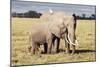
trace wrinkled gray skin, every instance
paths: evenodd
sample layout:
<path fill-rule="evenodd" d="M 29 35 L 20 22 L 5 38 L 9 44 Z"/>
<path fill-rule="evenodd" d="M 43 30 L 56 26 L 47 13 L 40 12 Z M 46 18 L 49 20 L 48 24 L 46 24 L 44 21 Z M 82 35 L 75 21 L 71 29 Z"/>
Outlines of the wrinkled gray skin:
<path fill-rule="evenodd" d="M 60 39 L 61 38 L 66 38 L 64 39 L 65 41 L 66 53 L 69 53 L 70 51 L 70 45 L 72 48 L 72 53 L 76 52 L 75 51 L 75 45 L 74 44 L 68 44 L 66 40 L 67 38 L 68 40 L 68 35 L 69 33 L 69 37 L 72 42 L 73 43 L 75 43 L 76 38 L 75 34 L 76 24 L 76 16 L 68 13 L 67 15 L 65 12 L 56 12 L 52 14 L 49 13 L 45 14 L 43 14 L 40 18 L 41 20 L 44 19 L 42 20 L 47 19 L 47 20 L 45 21 L 50 22 L 51 25 L 50 30 L 53 34 L 57 37 L 54 42 L 57 44 L 56 47 L 56 52 L 58 52 Z M 62 33 L 64 36 L 62 37 Z M 62 29 L 62 32 L 61 31 Z"/>
<path fill-rule="evenodd" d="M 38 50 L 39 51 L 38 47 L 39 49 L 40 45 L 44 45 L 44 49 L 45 53 L 51 54 L 49 53 L 51 53 L 52 45 L 55 44 L 53 43 L 57 41 L 58 46 L 59 45 L 58 41 L 60 40 L 59 37 L 61 37 L 61 33 L 63 35 L 66 30 L 64 30 L 66 29 L 62 27 L 64 26 L 60 23 L 61 24 L 56 24 L 55 26 L 55 23 L 47 22 L 43 22 L 45 23 L 41 23 L 35 24 L 32 28 L 31 36 L 32 44 L 32 48 L 31 49 L 33 54 L 36 54 Z M 57 32 L 59 33 L 56 33 Z"/>

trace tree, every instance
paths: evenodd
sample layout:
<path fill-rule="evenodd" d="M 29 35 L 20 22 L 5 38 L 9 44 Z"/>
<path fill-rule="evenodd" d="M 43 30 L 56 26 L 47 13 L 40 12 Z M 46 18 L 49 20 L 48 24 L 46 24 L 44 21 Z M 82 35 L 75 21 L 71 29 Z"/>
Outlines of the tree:
<path fill-rule="evenodd" d="M 92 13 L 91 18 L 95 19 L 97 17 L 95 16 L 97 15 L 93 14 Z"/>
<path fill-rule="evenodd" d="M 16 17 L 25 18 L 41 18 L 39 17 L 43 14 L 39 13 L 35 12 L 37 11 L 27 11 L 29 12 L 22 13 L 18 13 L 14 12 L 12 13 L 12 17 Z"/>
<path fill-rule="evenodd" d="M 87 17 L 86 16 L 85 14 L 82 14 L 82 17 L 83 19 Z"/>
<path fill-rule="evenodd" d="M 15 13 L 14 11 L 12 14 L 12 17 L 16 17 L 17 15 L 16 11 Z"/>
<path fill-rule="evenodd" d="M 28 13 L 30 18 L 38 18 L 39 16 L 39 14 L 35 11 L 29 11 Z"/>

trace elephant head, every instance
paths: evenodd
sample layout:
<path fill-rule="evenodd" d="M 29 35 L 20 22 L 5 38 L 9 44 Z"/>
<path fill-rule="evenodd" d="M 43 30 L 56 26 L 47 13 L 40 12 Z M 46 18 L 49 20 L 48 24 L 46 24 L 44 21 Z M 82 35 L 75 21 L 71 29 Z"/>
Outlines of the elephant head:
<path fill-rule="evenodd" d="M 66 17 L 64 20 L 66 26 L 68 31 L 68 33 L 65 37 L 65 43 L 67 46 L 66 45 L 67 49 L 67 50 L 65 51 L 69 53 L 70 47 L 71 44 L 72 48 L 72 54 L 75 53 L 75 45 L 78 45 L 76 38 L 75 32 L 76 28 L 76 18 L 75 14 L 67 16 Z"/>

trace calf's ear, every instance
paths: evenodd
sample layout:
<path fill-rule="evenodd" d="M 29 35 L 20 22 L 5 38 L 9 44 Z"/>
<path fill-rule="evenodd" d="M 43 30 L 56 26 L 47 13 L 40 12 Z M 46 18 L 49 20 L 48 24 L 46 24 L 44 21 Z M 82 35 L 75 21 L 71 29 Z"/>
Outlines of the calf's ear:
<path fill-rule="evenodd" d="M 52 33 L 59 38 L 61 37 L 60 33 L 60 29 L 57 27 L 53 27 L 50 29 L 51 33 Z"/>

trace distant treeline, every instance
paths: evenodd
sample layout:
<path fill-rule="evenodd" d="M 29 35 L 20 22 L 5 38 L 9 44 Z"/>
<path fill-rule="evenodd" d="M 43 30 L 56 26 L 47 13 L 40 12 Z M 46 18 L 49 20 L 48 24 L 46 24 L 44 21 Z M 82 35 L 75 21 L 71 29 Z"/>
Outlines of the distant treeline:
<path fill-rule="evenodd" d="M 39 17 L 43 14 L 41 13 L 39 13 L 35 11 L 27 11 L 29 12 L 22 13 L 18 13 L 14 12 L 12 13 L 12 17 L 27 18 L 41 18 Z M 77 19 L 86 20 L 95 20 L 96 19 L 96 15 L 95 14 L 91 14 L 91 16 L 87 17 L 86 18 L 86 14 L 82 14 L 82 16 L 77 15 L 77 17 L 76 15 Z"/>
<path fill-rule="evenodd" d="M 91 14 L 91 16 L 87 17 L 86 18 L 86 14 L 82 14 L 82 16 L 77 16 L 77 19 L 86 20 L 95 20 L 96 19 L 96 15 L 95 14 Z"/>
<path fill-rule="evenodd" d="M 12 17 L 16 17 L 23 18 L 38 18 L 43 14 L 39 13 L 35 12 L 37 11 L 27 11 L 29 12 L 22 13 L 18 13 L 14 12 L 12 13 Z"/>

